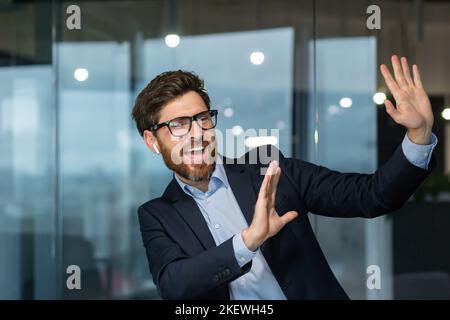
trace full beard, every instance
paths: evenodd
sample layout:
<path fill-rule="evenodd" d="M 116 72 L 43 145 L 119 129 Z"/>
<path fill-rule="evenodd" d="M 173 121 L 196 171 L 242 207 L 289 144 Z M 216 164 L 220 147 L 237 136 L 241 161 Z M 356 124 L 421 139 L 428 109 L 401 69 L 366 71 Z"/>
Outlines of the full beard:
<path fill-rule="evenodd" d="M 193 162 L 190 157 L 191 153 L 185 151 L 187 147 L 183 147 L 178 151 L 168 149 L 161 145 L 161 154 L 166 165 L 170 169 L 181 177 L 194 182 L 209 180 L 215 169 L 216 145 L 214 139 L 211 141 L 202 141 L 201 145 L 205 149 L 201 152 L 195 152 L 196 156 L 195 160 Z M 197 159 L 200 155 L 201 160 Z M 193 151 L 191 155 L 195 155 Z M 174 162 L 173 156 L 176 158 Z"/>

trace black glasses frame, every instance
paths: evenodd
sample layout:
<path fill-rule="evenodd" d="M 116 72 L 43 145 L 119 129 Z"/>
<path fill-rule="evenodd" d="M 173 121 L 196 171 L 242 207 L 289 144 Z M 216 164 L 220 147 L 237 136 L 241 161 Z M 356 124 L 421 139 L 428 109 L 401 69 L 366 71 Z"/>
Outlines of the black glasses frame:
<path fill-rule="evenodd" d="M 156 124 L 150 127 L 150 131 L 155 132 L 161 128 L 167 126 L 170 132 L 173 136 L 179 137 L 183 136 L 190 132 L 190 131 L 192 127 L 192 122 L 197 120 L 199 116 L 204 114 L 208 111 L 213 121 L 213 126 L 210 128 L 204 128 L 202 127 L 203 130 L 209 130 L 215 128 L 215 127 L 217 123 L 217 117 L 218 111 L 216 110 L 206 110 L 192 116 L 178 117 L 162 123 Z M 184 120 L 186 119 L 190 120 L 189 121 L 189 128 L 186 133 L 186 134 L 180 135 L 174 135 L 172 132 L 171 127 L 170 125 L 172 121 L 179 120 Z"/>

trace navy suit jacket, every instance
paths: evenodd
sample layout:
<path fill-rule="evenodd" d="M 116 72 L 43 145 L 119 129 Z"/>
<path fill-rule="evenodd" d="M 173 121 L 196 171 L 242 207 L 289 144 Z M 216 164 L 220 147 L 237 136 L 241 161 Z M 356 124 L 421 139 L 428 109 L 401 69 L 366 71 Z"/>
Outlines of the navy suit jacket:
<path fill-rule="evenodd" d="M 308 217 L 308 212 L 333 217 L 358 217 L 373 218 L 398 209 L 403 205 L 435 166 L 435 159 L 433 155 L 428 170 L 414 166 L 407 160 L 400 145 L 391 158 L 373 174 L 342 173 L 294 158 L 285 158 L 277 148 L 270 147 L 261 153 L 269 157 L 260 157 L 260 148 L 256 148 L 243 155 L 244 165 L 233 159 L 234 163 L 228 163 L 231 159 L 224 158 L 226 174 L 236 199 L 248 223 L 251 223 L 258 192 L 263 179 L 261 168 L 267 166 L 267 158 L 278 159 L 282 172 L 278 187 L 275 209 L 280 215 L 295 209 L 300 215 L 261 246 L 262 252 L 287 299 L 349 299 L 336 279 L 327 262 L 311 227 Z M 231 238 L 217 246 L 195 201 L 182 190 L 176 180 L 172 179 L 162 196 L 139 206 L 138 213 L 141 233 L 154 283 L 163 299 L 230 299 L 228 283 L 250 271 L 252 261 L 241 268 L 236 261 Z M 256 159 L 256 164 L 248 164 L 250 159 Z"/>

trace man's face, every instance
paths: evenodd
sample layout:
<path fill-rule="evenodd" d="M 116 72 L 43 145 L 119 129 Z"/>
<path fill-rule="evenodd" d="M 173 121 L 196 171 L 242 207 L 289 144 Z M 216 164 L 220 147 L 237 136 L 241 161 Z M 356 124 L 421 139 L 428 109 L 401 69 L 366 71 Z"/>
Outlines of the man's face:
<path fill-rule="evenodd" d="M 155 143 L 160 151 L 166 166 L 182 177 L 194 181 L 200 181 L 209 179 L 215 167 L 216 145 L 215 133 L 214 129 L 203 130 L 197 121 L 193 121 L 189 132 L 185 135 L 181 137 L 177 137 L 172 134 L 167 126 L 162 127 L 157 132 L 153 132 L 148 131 L 144 132 L 144 138 L 148 146 L 153 149 Z M 208 110 L 201 96 L 195 92 L 191 91 L 175 99 L 164 106 L 160 112 L 158 124 L 181 117 L 192 116 Z"/>

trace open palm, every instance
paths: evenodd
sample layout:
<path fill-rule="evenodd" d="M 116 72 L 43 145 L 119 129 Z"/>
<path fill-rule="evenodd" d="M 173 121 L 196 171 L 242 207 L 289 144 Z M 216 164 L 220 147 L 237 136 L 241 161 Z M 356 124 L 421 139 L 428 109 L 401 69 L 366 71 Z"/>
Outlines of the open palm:
<path fill-rule="evenodd" d="M 275 204 L 277 187 L 281 174 L 281 169 L 277 161 L 272 161 L 269 166 L 261 186 L 255 208 L 253 219 L 250 226 L 243 232 L 244 241 L 249 249 L 253 251 L 261 245 L 264 241 L 278 233 L 284 226 L 298 216 L 297 211 L 290 211 L 280 216 L 275 209 Z M 245 241 L 247 238 L 249 241 Z"/>
<path fill-rule="evenodd" d="M 386 83 L 394 98 L 397 106 L 395 108 L 392 102 L 386 99 L 385 102 L 386 110 L 395 122 L 407 128 L 409 132 L 421 142 L 427 143 L 427 139 L 431 136 L 431 129 L 433 125 L 434 118 L 430 101 L 423 87 L 417 65 L 413 65 L 413 78 L 411 75 L 408 63 L 406 58 L 402 56 L 401 63 L 395 54 L 391 59 L 394 72 L 393 78 L 387 66 L 383 64 L 379 67 Z"/>
<path fill-rule="evenodd" d="M 255 213 L 253 222 L 259 234 L 264 235 L 264 238 L 269 238 L 276 234 L 290 219 L 289 218 L 295 215 L 294 213 L 290 213 L 286 216 L 279 216 L 278 212 L 275 209 L 276 192 L 279 179 L 282 171 L 275 160 L 269 167 L 260 189 L 260 192 L 255 207 Z"/>

